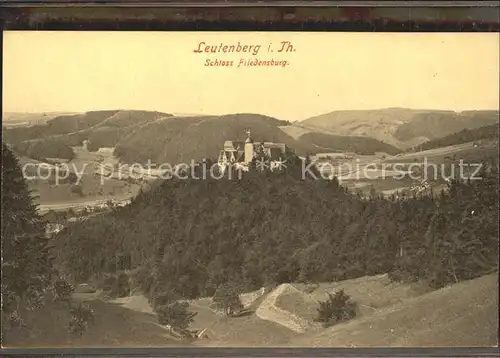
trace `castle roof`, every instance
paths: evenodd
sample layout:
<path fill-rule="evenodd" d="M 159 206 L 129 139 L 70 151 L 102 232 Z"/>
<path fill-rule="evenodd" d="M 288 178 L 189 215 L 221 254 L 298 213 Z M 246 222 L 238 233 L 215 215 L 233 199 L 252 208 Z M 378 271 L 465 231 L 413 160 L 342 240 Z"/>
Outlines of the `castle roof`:
<path fill-rule="evenodd" d="M 251 137 L 251 133 L 250 130 L 248 130 L 246 131 L 247 137 L 245 141 L 245 143 L 253 143 L 253 141 Z"/>
<path fill-rule="evenodd" d="M 224 150 L 227 151 L 232 151 L 243 150 L 245 142 L 241 141 L 234 141 L 226 140 L 224 144 Z"/>

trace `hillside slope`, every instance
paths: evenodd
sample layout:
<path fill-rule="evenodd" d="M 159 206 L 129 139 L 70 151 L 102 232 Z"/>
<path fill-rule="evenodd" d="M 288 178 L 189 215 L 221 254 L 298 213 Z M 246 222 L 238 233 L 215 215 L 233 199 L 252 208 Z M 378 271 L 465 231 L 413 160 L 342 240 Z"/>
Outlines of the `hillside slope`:
<path fill-rule="evenodd" d="M 277 323 L 297 333 L 304 333 L 309 328 L 310 324 L 304 319 L 289 311 L 287 311 L 276 305 L 276 301 L 285 293 L 289 290 L 294 290 L 294 287 L 289 284 L 282 284 L 277 288 L 266 296 L 262 303 L 259 306 L 256 311 L 256 315 L 261 319 Z"/>
<path fill-rule="evenodd" d="M 464 129 L 459 132 L 451 134 L 447 136 L 430 141 L 422 144 L 419 148 L 421 150 L 428 150 L 475 141 L 495 139 L 499 139 L 499 129 L 498 124 L 494 124 L 473 129 Z"/>
<path fill-rule="evenodd" d="M 292 287 L 283 292 L 276 300 L 276 305 L 280 308 L 296 315 L 307 322 L 311 325 L 317 316 L 318 301 L 324 301 L 328 299 L 328 293 L 335 292 L 342 289 L 358 304 L 358 318 L 368 316 L 381 309 L 398 303 L 406 299 L 419 296 L 433 290 L 422 282 L 409 284 L 400 282 L 392 282 L 387 274 L 373 276 L 366 276 L 353 279 L 329 283 L 321 283 L 313 285 L 312 289 L 307 285 L 295 283 Z"/>
<path fill-rule="evenodd" d="M 190 310 L 197 313 L 191 328 L 205 331 L 201 339 L 192 343 L 197 346 L 215 347 L 404 347 L 447 346 L 452 347 L 495 346 L 497 341 L 496 330 L 498 326 L 498 274 L 489 275 L 434 291 L 422 283 L 405 284 L 391 282 L 386 275 L 370 276 L 349 280 L 311 285 L 297 284 L 282 284 L 264 296 L 262 301 L 258 304 L 255 313 L 239 317 L 226 317 L 212 310 L 210 296 L 190 301 Z M 324 328 L 314 321 L 319 300 L 325 300 L 328 292 L 333 292 L 343 288 L 359 305 L 358 316 L 351 321 L 328 328 Z M 149 327 L 140 325 L 145 331 L 136 337 L 136 343 L 146 340 L 156 346 L 162 344 L 154 341 L 158 327 L 154 325 L 153 313 L 146 298 L 142 294 L 107 302 L 113 305 L 118 304 L 131 311 L 122 313 L 128 323 L 146 313 L 141 320 L 153 324 Z M 110 306 L 110 313 L 119 312 L 117 307 Z M 165 345 L 175 344 L 167 339 Z M 316 286 L 311 293 L 310 286 Z"/>
<path fill-rule="evenodd" d="M 280 325 L 270 321 L 263 320 L 254 314 L 250 314 L 237 317 L 227 317 L 213 310 L 211 297 L 205 297 L 198 299 L 189 301 L 189 311 L 196 312 L 193 322 L 190 327 L 192 330 L 205 331 L 200 339 L 192 343 L 198 346 L 225 347 L 238 347 L 273 346 L 280 342 L 292 339 L 298 334 Z M 144 295 L 135 293 L 131 296 L 115 299 L 107 302 L 113 305 L 120 305 L 120 308 L 131 310 L 130 314 L 133 318 L 139 314 L 146 314 L 151 315 L 143 317 L 154 317 L 154 312 L 148 300 Z M 259 291 L 255 291 L 239 295 L 243 303 L 250 295 L 254 299 L 260 294 Z M 157 327 L 154 327 L 150 334 L 154 335 Z M 258 305 L 258 297 L 256 301 L 252 301 Z M 142 334 L 146 336 L 149 334 Z"/>
<path fill-rule="evenodd" d="M 263 320 L 254 314 L 246 315 L 239 317 L 226 317 L 214 312 L 205 304 L 211 301 L 206 299 L 197 300 L 200 304 L 193 304 L 189 307 L 194 311 L 198 313 L 192 325 L 193 329 L 206 329 L 205 334 L 202 339 L 195 341 L 194 344 L 198 346 L 221 347 L 272 347 L 284 341 L 294 340 L 298 334 L 293 331 L 274 322 Z"/>
<path fill-rule="evenodd" d="M 257 141 L 270 141 L 284 143 L 299 155 L 313 154 L 328 151 L 344 151 L 349 150 L 361 153 L 379 151 L 394 153 L 399 152 L 396 148 L 373 139 L 346 136 L 342 137 L 318 133 L 309 133 L 304 135 L 297 140 L 283 130 L 284 121 L 269 117 L 256 114 L 233 114 L 222 116 L 190 117 L 172 117 L 145 124 L 119 141 L 116 148 L 115 154 L 126 162 L 144 162 L 149 159 L 157 163 L 167 162 L 173 164 L 206 158 L 216 158 L 226 140 L 240 140 L 244 139 L 246 129 L 251 129 L 253 139 Z"/>
<path fill-rule="evenodd" d="M 416 115 L 412 120 L 398 127 L 394 134 L 397 139 L 404 141 L 409 140 L 417 136 L 425 136 L 431 140 L 443 137 L 460 131 L 464 129 L 472 129 L 494 124 L 498 124 L 499 118 L 499 111 L 467 111 L 463 112 L 428 113 Z"/>
<path fill-rule="evenodd" d="M 40 309 L 33 312 L 29 311 L 23 312 L 26 325 L 31 329 L 25 330 L 18 328 L 14 329 L 4 334 L 3 346 L 11 348 L 30 348 L 51 347 L 55 348 L 100 347 L 161 347 L 186 346 L 187 343 L 174 340 L 165 329 L 157 324 L 156 317 L 150 314 L 131 310 L 109 302 L 105 302 L 99 299 L 82 299 L 94 310 L 94 319 L 86 332 L 81 335 L 71 335 L 67 327 L 71 319 L 66 303 L 60 302 L 51 303 Z"/>
<path fill-rule="evenodd" d="M 372 314 L 317 332 L 297 338 L 285 345 L 300 347 L 437 347 L 451 347 L 498 346 L 498 274 L 492 274 L 469 281 L 459 283 L 414 298 L 410 298 L 392 306 L 376 311 Z"/>
<path fill-rule="evenodd" d="M 32 126 L 32 125 L 44 123 L 56 117 L 66 115 L 73 115 L 79 113 L 55 112 L 33 112 L 29 113 L 21 112 L 2 112 L 2 126 L 7 128 Z"/>
<path fill-rule="evenodd" d="M 450 164 L 450 163 L 461 159 L 466 163 L 478 163 L 487 162 L 493 158 L 498 158 L 499 143 L 498 139 L 482 139 L 478 146 L 474 146 L 474 142 L 468 142 L 446 146 L 438 146 L 437 148 L 429 149 L 425 149 L 421 151 L 408 151 L 386 159 L 385 162 L 390 163 L 422 162 L 426 160 L 430 163 L 444 165 L 444 163 Z"/>
<path fill-rule="evenodd" d="M 174 117 L 166 118 L 145 124 L 122 138 L 117 144 L 115 154 L 126 162 L 145 162 L 149 159 L 157 164 L 167 162 L 173 165 L 182 162 L 188 163 L 192 160 L 198 161 L 204 158 L 217 158 L 225 140 L 241 140 L 245 138 L 245 130 L 251 129 L 254 140 L 259 141 L 269 141 L 282 142 L 295 149 L 302 150 L 293 139 L 277 128 L 284 123 L 275 118 L 254 114 L 233 114 L 235 115 L 190 117 Z"/>
<path fill-rule="evenodd" d="M 369 137 L 355 136 L 344 136 L 313 132 L 309 132 L 300 136 L 299 142 L 304 143 L 316 148 L 316 152 L 320 151 L 325 152 L 352 152 L 364 155 L 371 155 L 377 152 L 383 152 L 394 155 L 400 152 L 399 149 L 391 145 Z"/>
<path fill-rule="evenodd" d="M 432 110 L 417 110 L 402 108 L 386 108 L 388 109 L 370 110 L 336 111 L 306 119 L 300 123 L 304 126 L 327 130 L 333 133 L 366 136 L 374 138 L 404 149 L 457 132 L 466 128 L 471 129 L 499 122 L 499 111 L 470 111 L 460 112 Z"/>
<path fill-rule="evenodd" d="M 4 138 L 7 142 L 15 145 L 17 150 L 29 155 L 36 152 L 38 156 L 43 156 L 46 151 L 50 152 L 53 147 L 65 148 L 66 152 L 72 146 L 81 146 L 84 140 L 89 140 L 96 151 L 100 147 L 114 147 L 119 139 L 134 128 L 148 122 L 159 118 L 171 116 L 170 114 L 150 111 L 122 110 L 103 110 L 99 111 L 92 111 L 80 114 L 60 115 L 41 123 L 29 126 L 21 126 L 5 129 Z"/>
<path fill-rule="evenodd" d="M 79 114 L 57 116 L 43 123 L 37 124 L 27 127 L 20 127 L 8 129 L 4 134 L 7 141 L 14 143 L 30 140 L 34 140 L 49 137 L 54 135 L 67 134 L 91 128 L 119 111 L 114 110 L 110 110 L 108 111 L 96 111 Z"/>

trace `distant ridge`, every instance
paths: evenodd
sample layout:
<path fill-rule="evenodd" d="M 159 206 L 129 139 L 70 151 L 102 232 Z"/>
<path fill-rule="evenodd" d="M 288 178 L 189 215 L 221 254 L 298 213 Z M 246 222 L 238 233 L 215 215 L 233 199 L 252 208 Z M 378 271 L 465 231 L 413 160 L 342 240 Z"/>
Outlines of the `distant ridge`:
<path fill-rule="evenodd" d="M 479 141 L 485 139 L 499 139 L 499 129 L 498 124 L 494 124 L 473 129 L 463 129 L 462 131 L 437 139 L 424 143 L 417 148 L 420 150 L 427 150 L 470 142 Z"/>
<path fill-rule="evenodd" d="M 74 114 L 63 114 L 28 126 L 18 125 L 5 128 L 4 137 L 7 142 L 16 145 L 16 150 L 26 153 L 43 151 L 48 153 L 61 152 L 70 155 L 69 147 L 80 146 L 84 140 L 90 140 L 90 150 L 97 150 L 102 147 L 115 147 L 115 155 L 125 162 L 140 162 L 149 161 L 176 163 L 205 158 L 216 158 L 224 141 L 242 139 L 245 130 L 251 128 L 253 136 L 259 140 L 284 143 L 299 155 L 313 155 L 320 152 L 351 152 L 368 155 L 383 152 L 394 155 L 402 151 L 467 129 L 471 130 L 485 126 L 498 124 L 498 111 L 468 111 L 458 112 L 439 110 L 418 110 L 403 108 L 387 108 L 376 110 L 360 110 L 336 111 L 297 122 L 291 122 L 255 113 L 241 113 L 222 115 L 197 115 L 193 113 L 168 113 L 153 111 L 113 109 Z"/>
<path fill-rule="evenodd" d="M 208 116 L 212 116 L 210 115 L 195 113 L 189 113 L 175 112 L 171 114 L 176 117 L 193 117 Z"/>
<path fill-rule="evenodd" d="M 89 140 L 89 150 L 97 150 L 102 147 L 115 147 L 115 155 L 125 162 L 146 162 L 150 160 L 159 162 L 177 163 L 206 158 L 216 158 L 224 141 L 242 139 L 247 129 L 251 128 L 253 137 L 259 140 L 283 143 L 300 155 L 314 154 L 325 150 L 340 151 L 353 151 L 361 154 L 382 151 L 390 153 L 398 153 L 397 148 L 372 138 L 344 136 L 332 136 L 326 133 L 311 133 L 297 140 L 283 129 L 292 126 L 290 122 L 263 115 L 252 113 L 242 113 L 222 115 L 214 115 L 174 114 L 159 112 L 135 110 L 116 110 L 93 111 L 79 114 L 58 116 L 43 123 L 27 127 L 9 128 L 5 130 L 4 137 L 6 141 L 15 145 L 17 150 L 31 157 L 45 151 L 53 156 L 54 152 L 64 153 L 65 157 L 71 157 L 71 147 L 82 145 L 83 140 Z"/>
<path fill-rule="evenodd" d="M 322 130 L 341 135 L 355 135 L 371 137 L 398 147 L 404 149 L 466 129 L 472 129 L 487 125 L 498 123 L 499 115 L 499 110 L 485 110 L 456 112 L 443 110 L 419 110 L 404 108 L 385 108 L 387 109 L 335 111 L 309 118 L 298 123 L 297 125 L 313 129 L 317 131 Z"/>

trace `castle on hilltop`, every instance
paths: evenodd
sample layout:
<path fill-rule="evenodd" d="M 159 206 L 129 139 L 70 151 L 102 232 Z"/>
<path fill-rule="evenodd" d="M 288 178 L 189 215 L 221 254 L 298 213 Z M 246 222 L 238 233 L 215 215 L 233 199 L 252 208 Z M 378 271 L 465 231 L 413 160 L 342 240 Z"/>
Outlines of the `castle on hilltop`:
<path fill-rule="evenodd" d="M 268 166 L 271 170 L 280 162 L 284 159 L 287 148 L 284 143 L 266 142 L 253 142 L 250 131 L 246 131 L 247 137 L 245 141 L 236 141 L 226 140 L 223 147 L 218 156 L 218 163 L 220 167 L 224 168 L 230 164 L 234 164 L 247 171 L 251 161 L 259 155 L 262 155 L 269 160 Z"/>

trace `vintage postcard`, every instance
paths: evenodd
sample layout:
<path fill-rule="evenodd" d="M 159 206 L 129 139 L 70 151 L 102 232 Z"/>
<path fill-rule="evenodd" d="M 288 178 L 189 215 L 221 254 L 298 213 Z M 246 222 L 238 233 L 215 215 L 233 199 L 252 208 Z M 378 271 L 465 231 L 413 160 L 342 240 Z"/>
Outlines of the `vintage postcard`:
<path fill-rule="evenodd" d="M 123 32 L 50 32 L 8 31 L 3 34 L 2 199 L 2 347 L 490 347 L 498 345 L 498 269 L 499 33 Z"/>

